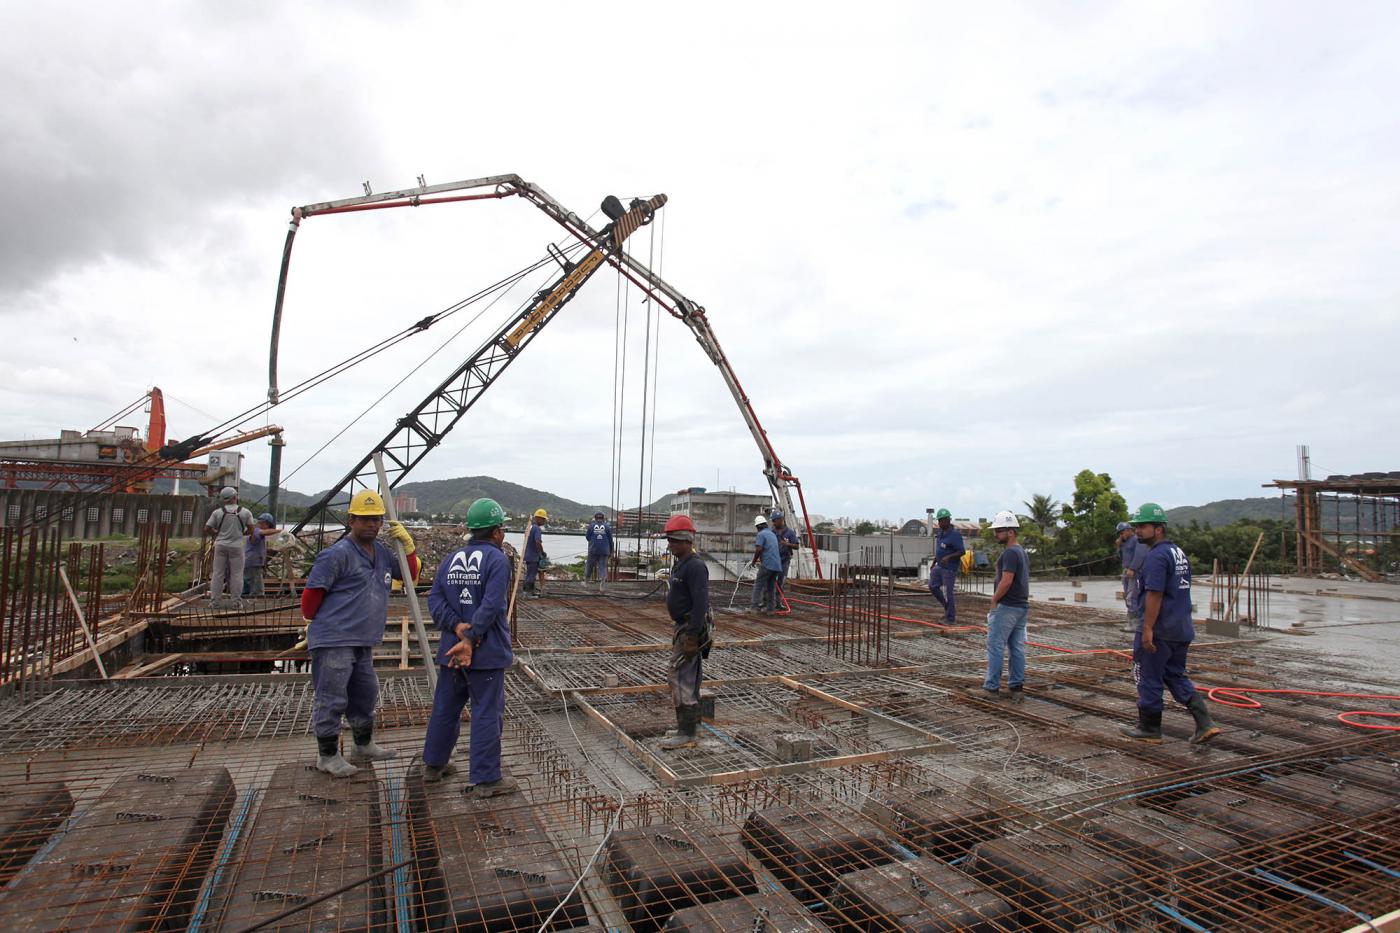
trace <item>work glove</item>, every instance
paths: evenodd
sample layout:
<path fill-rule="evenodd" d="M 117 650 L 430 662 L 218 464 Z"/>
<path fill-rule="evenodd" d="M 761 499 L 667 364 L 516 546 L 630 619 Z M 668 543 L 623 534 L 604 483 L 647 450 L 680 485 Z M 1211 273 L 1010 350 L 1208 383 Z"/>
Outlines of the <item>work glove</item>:
<path fill-rule="evenodd" d="M 390 521 L 388 524 L 388 534 L 394 540 L 402 544 L 404 549 L 405 554 L 412 554 L 416 551 L 416 546 L 412 537 L 405 527 L 398 521 Z"/>

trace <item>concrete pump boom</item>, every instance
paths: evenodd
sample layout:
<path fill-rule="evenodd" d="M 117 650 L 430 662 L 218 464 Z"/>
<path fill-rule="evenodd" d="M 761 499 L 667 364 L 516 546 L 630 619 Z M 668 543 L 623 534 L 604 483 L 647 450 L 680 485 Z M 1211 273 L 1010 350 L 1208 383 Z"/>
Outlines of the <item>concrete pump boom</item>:
<path fill-rule="evenodd" d="M 413 412 L 406 416 L 375 450 L 384 453 L 399 467 L 391 483 L 401 479 L 455 424 L 485 388 L 603 262 L 610 263 L 674 317 L 684 322 L 719 371 L 760 451 L 771 492 L 789 516 L 796 514 L 790 490 L 796 490 L 817 577 L 822 576 L 815 540 L 799 479 L 782 463 L 708 321 L 704 310 L 621 248 L 626 237 L 650 220 L 667 198 L 663 194 L 625 209 L 614 196 L 604 200 L 602 209 L 612 223 L 597 231 L 539 187 L 512 173 L 434 185 L 421 184 L 414 188 L 294 207 L 285 245 L 275 304 L 269 360 L 269 403 L 278 402 L 277 371 L 278 336 L 292 245 L 302 219 L 320 215 L 520 196 L 536 206 L 591 249 L 580 263 L 566 264 L 563 276 L 539 295 L 534 303 L 503 328 Z M 297 529 L 328 507 L 334 498 L 357 484 L 369 485 L 373 477 L 362 476 L 374 451 L 312 507 Z M 274 447 L 269 486 L 274 505 L 280 480 L 280 447 Z M 448 420 L 424 430 L 424 414 Z M 451 194 L 487 188 L 491 191 L 466 194 Z"/>

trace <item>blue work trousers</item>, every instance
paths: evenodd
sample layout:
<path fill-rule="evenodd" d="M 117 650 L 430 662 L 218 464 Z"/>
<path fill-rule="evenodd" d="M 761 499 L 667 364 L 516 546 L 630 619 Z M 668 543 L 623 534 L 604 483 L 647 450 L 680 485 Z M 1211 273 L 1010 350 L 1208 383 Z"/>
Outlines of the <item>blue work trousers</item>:
<path fill-rule="evenodd" d="M 1123 575 L 1122 580 L 1125 608 L 1129 619 L 1140 621 L 1143 613 L 1136 577 L 1130 577 Z"/>
<path fill-rule="evenodd" d="M 539 567 L 538 559 L 531 561 L 529 560 L 525 561 L 525 574 L 523 582 L 527 592 L 534 589 Z"/>
<path fill-rule="evenodd" d="M 1179 642 L 1154 640 L 1155 652 L 1145 652 L 1141 645 L 1141 631 L 1134 634 L 1133 651 L 1133 676 L 1138 692 L 1137 706 L 1143 713 L 1160 713 L 1164 706 L 1162 694 L 1164 685 L 1181 705 L 1187 705 L 1195 695 L 1196 689 L 1186 674 L 1186 670 L 1189 642 Z"/>
<path fill-rule="evenodd" d="M 988 662 L 984 688 L 993 692 L 999 689 L 1004 655 L 1009 657 L 1008 683 L 1011 688 L 1019 688 L 1024 685 L 1026 665 L 1025 650 L 1028 608 L 1000 605 L 990 611 L 987 618 L 988 626 L 987 642 Z"/>
<path fill-rule="evenodd" d="M 955 590 L 958 573 L 958 568 L 939 565 L 935 565 L 930 569 L 929 582 L 929 589 L 933 598 L 945 608 L 945 620 L 950 623 L 955 622 L 956 614 Z"/>
<path fill-rule="evenodd" d="M 422 755 L 423 764 L 440 768 L 448 762 L 458 741 L 464 708 L 471 703 L 471 724 L 469 742 L 469 779 L 472 784 L 493 782 L 501 779 L 501 741 L 504 705 L 504 669 L 476 670 L 439 666 L 437 684 Z"/>
<path fill-rule="evenodd" d="M 751 609 L 758 610 L 773 610 L 776 605 L 775 589 L 779 572 L 767 569 L 758 564 L 751 600 Z"/>
<path fill-rule="evenodd" d="M 317 738 L 339 736 L 342 716 L 350 722 L 352 729 L 372 724 L 379 692 L 378 680 L 373 665 L 372 648 L 367 646 L 337 646 L 310 649 L 314 698 L 312 712 L 312 730 Z"/>
<path fill-rule="evenodd" d="M 608 565 L 610 554 L 591 554 L 587 556 L 584 581 L 588 582 L 596 578 L 600 583 L 607 581 Z"/>

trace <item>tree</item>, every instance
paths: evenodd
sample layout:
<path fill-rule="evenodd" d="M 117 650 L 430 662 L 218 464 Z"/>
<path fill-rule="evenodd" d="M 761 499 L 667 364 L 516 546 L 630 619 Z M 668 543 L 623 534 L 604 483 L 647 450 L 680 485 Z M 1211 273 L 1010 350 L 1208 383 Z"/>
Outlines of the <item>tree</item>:
<path fill-rule="evenodd" d="M 1062 506 L 1065 528 L 1058 538 L 1061 558 L 1071 575 L 1116 572 L 1116 524 L 1128 518 L 1127 500 L 1115 489 L 1110 475 L 1085 469 L 1076 475 L 1073 502 Z"/>
<path fill-rule="evenodd" d="M 855 530 L 855 534 L 860 535 L 871 535 L 877 531 L 878 527 L 875 523 L 868 520 L 862 520 L 857 523 Z"/>
<path fill-rule="evenodd" d="M 1028 510 L 1028 516 L 1031 522 L 1035 524 L 1046 537 L 1053 537 L 1058 528 L 1058 521 L 1061 510 L 1061 506 L 1051 495 L 1033 494 L 1032 499 L 1023 503 Z"/>

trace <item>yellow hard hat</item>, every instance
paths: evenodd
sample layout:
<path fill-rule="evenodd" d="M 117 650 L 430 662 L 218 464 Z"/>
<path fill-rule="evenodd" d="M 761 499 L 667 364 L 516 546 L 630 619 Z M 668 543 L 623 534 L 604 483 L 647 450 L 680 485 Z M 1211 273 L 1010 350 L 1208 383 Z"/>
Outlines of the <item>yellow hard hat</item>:
<path fill-rule="evenodd" d="M 377 492 L 369 489 L 363 489 L 356 493 L 351 500 L 348 511 L 349 515 L 370 516 L 384 516 L 386 511 L 383 500 Z"/>
<path fill-rule="evenodd" d="M 541 518 L 545 519 L 547 521 L 549 517 L 545 509 L 539 508 L 533 513 L 534 517 Z"/>

